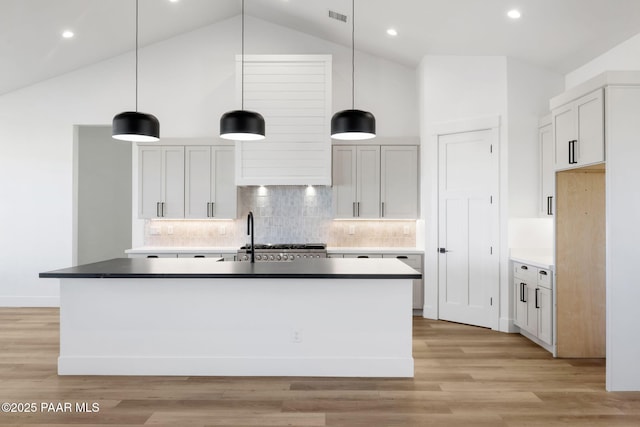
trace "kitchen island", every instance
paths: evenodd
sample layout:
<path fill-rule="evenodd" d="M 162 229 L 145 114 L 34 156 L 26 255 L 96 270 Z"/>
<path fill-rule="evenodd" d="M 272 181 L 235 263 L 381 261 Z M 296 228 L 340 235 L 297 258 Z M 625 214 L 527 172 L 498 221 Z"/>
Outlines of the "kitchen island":
<path fill-rule="evenodd" d="M 283 263 L 219 262 L 215 259 L 136 259 L 120 258 L 102 262 L 43 273 L 39 277 L 60 279 L 60 354 L 57 371 L 61 375 L 170 375 L 402 377 L 413 377 L 412 338 L 412 281 L 422 275 L 397 259 L 323 259 Z"/>

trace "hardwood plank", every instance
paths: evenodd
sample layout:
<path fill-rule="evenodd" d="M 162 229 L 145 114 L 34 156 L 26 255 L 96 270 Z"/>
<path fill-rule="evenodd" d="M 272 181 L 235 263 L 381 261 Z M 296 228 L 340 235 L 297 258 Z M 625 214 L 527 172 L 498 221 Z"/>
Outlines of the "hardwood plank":
<path fill-rule="evenodd" d="M 518 334 L 506 334 L 465 325 L 414 318 L 414 342 L 415 378 L 370 378 L 196 377 L 61 376 L 57 376 L 58 338 L 58 309 L 34 309 L 0 308 L 0 402 L 99 402 L 99 413 L 72 413 L 0 414 L 0 425 L 43 426 L 48 425 L 96 426 L 108 424 L 120 426 L 160 425 L 173 426 L 236 426 L 243 425 L 284 426 L 437 426 L 640 426 L 640 393 L 609 393 L 604 390 L 605 364 L 603 359 L 554 359 L 549 353 Z"/>

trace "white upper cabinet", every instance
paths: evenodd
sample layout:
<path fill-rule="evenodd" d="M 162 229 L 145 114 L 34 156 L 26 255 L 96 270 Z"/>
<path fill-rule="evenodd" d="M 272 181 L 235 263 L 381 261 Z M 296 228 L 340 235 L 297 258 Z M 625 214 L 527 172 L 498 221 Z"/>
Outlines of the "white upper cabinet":
<path fill-rule="evenodd" d="M 139 199 L 138 212 L 139 218 L 184 218 L 184 146 L 141 146 L 139 150 L 139 172 L 138 195 Z"/>
<path fill-rule="evenodd" d="M 555 154 L 551 121 L 548 117 L 547 120 L 542 120 L 538 135 L 540 159 L 540 214 L 543 216 L 553 216 L 555 200 L 555 167 L 554 162 Z"/>
<path fill-rule="evenodd" d="M 259 112 L 265 118 L 266 136 L 265 140 L 236 142 L 236 185 L 331 185 L 331 143 L 330 134 L 332 75 L 331 55 L 246 55 L 245 59 L 244 78 L 244 109 Z M 238 99 L 237 108 L 240 108 L 241 78 L 242 70 L 238 56 L 236 74 Z"/>
<path fill-rule="evenodd" d="M 381 218 L 417 218 L 418 206 L 418 151 L 417 146 L 381 146 Z"/>
<path fill-rule="evenodd" d="M 185 151 L 185 218 L 235 218 L 237 214 L 237 188 L 235 184 L 234 161 L 234 146 L 186 146 Z"/>
<path fill-rule="evenodd" d="M 598 89 L 576 100 L 556 108 L 552 112 L 552 127 L 555 145 L 555 170 L 569 169 L 604 162 L 604 100 L 603 89 Z"/>
<path fill-rule="evenodd" d="M 365 145 L 334 145 L 333 150 L 333 188 L 334 210 L 335 218 L 404 218 L 413 219 L 417 218 L 418 195 L 418 146 L 406 146 L 396 145 L 382 146 L 367 144 Z"/>

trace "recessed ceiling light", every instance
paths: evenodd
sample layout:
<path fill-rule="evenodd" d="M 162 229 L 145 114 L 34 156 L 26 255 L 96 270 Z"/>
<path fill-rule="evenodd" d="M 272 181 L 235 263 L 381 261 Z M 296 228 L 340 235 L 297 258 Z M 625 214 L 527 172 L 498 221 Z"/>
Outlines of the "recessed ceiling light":
<path fill-rule="evenodd" d="M 176 3 L 180 0 L 168 0 L 173 3 Z"/>
<path fill-rule="evenodd" d="M 512 19 L 519 19 L 521 16 L 521 12 L 515 9 L 514 10 L 510 10 L 506 15 Z"/>
<path fill-rule="evenodd" d="M 62 37 L 67 39 L 75 37 L 73 32 L 69 30 L 66 30 L 62 32 Z"/>
<path fill-rule="evenodd" d="M 398 34 L 396 30 L 392 28 L 388 28 L 390 29 L 386 29 L 388 30 L 386 31 L 388 35 L 393 36 L 397 36 Z"/>

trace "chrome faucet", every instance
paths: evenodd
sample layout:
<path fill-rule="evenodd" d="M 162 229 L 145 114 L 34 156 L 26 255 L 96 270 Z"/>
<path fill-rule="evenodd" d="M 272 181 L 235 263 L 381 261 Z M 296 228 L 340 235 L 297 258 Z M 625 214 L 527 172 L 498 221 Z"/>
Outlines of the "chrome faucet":
<path fill-rule="evenodd" d="M 250 249 L 246 252 L 250 251 L 251 255 L 251 263 L 255 263 L 255 258 L 254 235 L 254 217 L 252 212 L 250 211 L 247 218 L 247 234 L 250 235 Z"/>

